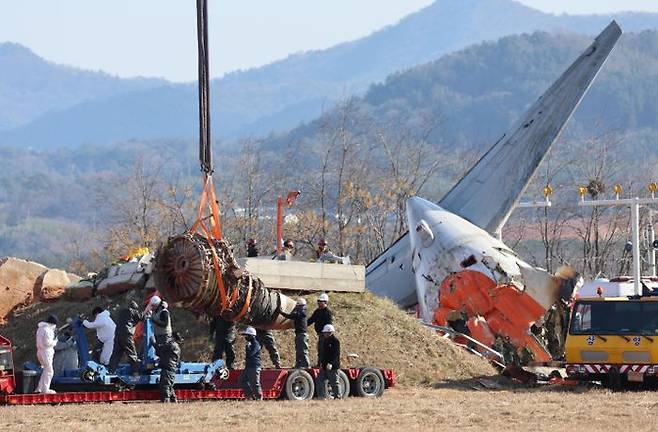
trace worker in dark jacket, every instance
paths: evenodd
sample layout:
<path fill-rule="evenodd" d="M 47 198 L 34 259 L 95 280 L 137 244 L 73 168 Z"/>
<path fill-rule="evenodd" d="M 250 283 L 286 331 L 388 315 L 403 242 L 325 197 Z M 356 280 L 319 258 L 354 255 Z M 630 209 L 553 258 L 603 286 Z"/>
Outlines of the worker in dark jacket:
<path fill-rule="evenodd" d="M 340 400 L 341 396 L 338 384 L 338 371 L 340 368 L 340 343 L 334 334 L 336 330 L 332 324 L 326 324 L 323 329 L 323 344 L 322 357 L 320 360 L 320 372 L 318 378 L 320 382 L 320 396 L 325 398 L 329 397 L 324 392 L 326 380 L 328 381 L 334 398 Z"/>
<path fill-rule="evenodd" d="M 151 318 L 153 325 L 153 331 L 155 342 L 155 349 L 159 359 L 159 366 L 161 370 L 159 385 L 161 402 L 177 402 L 174 390 L 175 375 L 180 357 L 180 347 L 174 340 L 170 314 L 167 303 L 157 296 L 153 296 L 150 301 L 151 310 L 153 310 Z"/>
<path fill-rule="evenodd" d="M 306 300 L 303 298 L 299 298 L 295 307 L 292 312 L 288 314 L 281 312 L 281 315 L 294 321 L 295 333 L 295 345 L 296 355 L 295 368 L 306 368 L 310 367 L 308 338 L 307 325 L 307 315 Z"/>
<path fill-rule="evenodd" d="M 159 365 L 161 369 L 160 381 L 159 385 L 160 391 L 160 402 L 177 402 L 177 400 L 174 389 L 174 385 L 176 372 L 180 359 L 181 350 L 177 342 L 172 339 L 161 351 L 161 355 L 159 358 Z"/>
<path fill-rule="evenodd" d="M 256 329 L 252 327 L 247 327 L 243 333 L 246 340 L 245 353 L 245 367 L 239 378 L 239 383 L 243 391 L 246 400 L 254 399 L 257 400 L 262 400 L 262 390 L 260 381 L 261 363 L 261 357 L 260 355 L 261 347 L 256 338 Z"/>
<path fill-rule="evenodd" d="M 224 358 L 226 367 L 231 370 L 235 369 L 235 353 L 233 345 L 235 341 L 236 335 L 235 323 L 227 320 L 220 316 L 216 316 L 210 323 L 210 337 L 214 342 L 213 361 Z"/>
<path fill-rule="evenodd" d="M 318 307 L 307 321 L 308 325 L 313 324 L 317 335 L 318 335 L 317 352 L 318 366 L 320 365 L 320 361 L 323 344 L 322 343 L 322 331 L 325 325 L 333 323 L 333 313 L 328 307 L 329 296 L 325 293 L 322 293 L 318 298 L 317 303 Z"/>
<path fill-rule="evenodd" d="M 139 365 L 140 361 L 136 349 L 134 340 L 135 328 L 138 323 L 143 320 L 143 315 L 140 311 L 138 305 L 135 301 L 131 301 L 128 307 L 121 309 L 118 313 L 116 320 L 116 325 L 113 350 L 109 365 L 109 372 L 115 372 L 125 352 L 131 367 L 133 373 L 139 372 Z"/>
<path fill-rule="evenodd" d="M 259 343 L 261 347 L 265 347 L 268 352 L 270 358 L 274 368 L 278 369 L 282 368 L 280 360 L 280 356 L 272 330 L 268 330 L 256 329 L 256 338 Z"/>
<path fill-rule="evenodd" d="M 247 257 L 257 257 L 259 256 L 259 252 L 257 247 L 257 243 L 255 239 L 253 238 L 249 238 L 246 243 L 247 245 Z"/>

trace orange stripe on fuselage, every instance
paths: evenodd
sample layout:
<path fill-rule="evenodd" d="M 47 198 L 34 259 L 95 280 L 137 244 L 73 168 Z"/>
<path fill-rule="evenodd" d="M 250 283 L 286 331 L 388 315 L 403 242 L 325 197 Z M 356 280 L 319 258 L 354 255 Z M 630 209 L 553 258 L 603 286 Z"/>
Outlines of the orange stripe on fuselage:
<path fill-rule="evenodd" d="M 437 325 L 447 325 L 447 316 L 454 311 L 460 311 L 465 313 L 470 317 L 482 317 L 486 323 L 478 323 L 479 328 L 472 336 L 483 344 L 491 346 L 492 342 L 488 330 L 482 326 L 488 326 L 494 334 L 508 337 L 513 345 L 520 347 L 528 347 L 535 355 L 535 360 L 542 361 L 550 360 L 550 356 L 527 333 L 530 326 L 544 315 L 545 311 L 542 306 L 526 293 L 521 291 L 513 285 L 497 285 L 494 280 L 482 273 L 471 270 L 465 270 L 451 274 L 442 281 L 439 288 L 440 307 L 434 311 L 433 322 Z"/>

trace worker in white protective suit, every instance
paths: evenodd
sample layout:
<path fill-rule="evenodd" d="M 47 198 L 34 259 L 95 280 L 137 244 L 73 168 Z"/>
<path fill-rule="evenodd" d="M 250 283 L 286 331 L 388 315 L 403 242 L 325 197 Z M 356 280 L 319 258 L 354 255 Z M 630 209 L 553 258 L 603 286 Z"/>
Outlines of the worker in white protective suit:
<path fill-rule="evenodd" d="M 36 334 L 37 357 L 42 367 L 42 371 L 40 379 L 36 389 L 37 393 L 53 394 L 56 392 L 50 389 L 50 385 L 54 374 L 53 364 L 54 356 L 54 348 L 57 342 L 55 332 L 58 321 L 56 315 L 50 315 L 45 322 L 39 322 Z"/>
<path fill-rule="evenodd" d="M 95 329 L 98 341 L 102 344 L 102 348 L 100 356 L 100 363 L 104 365 L 109 365 L 114 346 L 114 340 L 116 325 L 110 316 L 110 312 L 99 307 L 95 307 L 92 313 L 94 316 L 94 321 L 83 320 L 83 326 L 89 329 Z"/>

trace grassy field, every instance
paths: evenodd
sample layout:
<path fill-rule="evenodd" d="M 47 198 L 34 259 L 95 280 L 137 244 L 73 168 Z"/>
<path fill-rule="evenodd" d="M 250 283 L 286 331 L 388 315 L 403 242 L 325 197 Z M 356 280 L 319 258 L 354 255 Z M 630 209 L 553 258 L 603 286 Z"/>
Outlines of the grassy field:
<path fill-rule="evenodd" d="M 183 403 L 168 405 L 156 403 L 107 404 L 23 407 L 0 407 L 0 430 L 53 431 L 105 431 L 162 430 L 191 431 L 228 430 L 232 432 L 321 430 L 352 431 L 385 430 L 458 430 L 462 431 L 491 430 L 600 431 L 604 430 L 649 431 L 658 429 L 658 394 L 648 392 L 631 392 L 613 393 L 600 389 L 558 390 L 545 388 L 492 391 L 479 391 L 450 388 L 435 388 L 407 387 L 388 391 L 381 399 L 371 400 L 355 398 L 339 401 L 290 402 L 286 401 L 240 402 L 236 401 Z"/>

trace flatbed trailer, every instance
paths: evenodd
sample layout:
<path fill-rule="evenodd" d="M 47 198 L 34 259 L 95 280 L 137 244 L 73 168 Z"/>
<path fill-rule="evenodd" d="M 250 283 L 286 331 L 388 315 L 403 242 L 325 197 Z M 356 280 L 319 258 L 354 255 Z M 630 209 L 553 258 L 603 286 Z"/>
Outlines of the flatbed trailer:
<path fill-rule="evenodd" d="M 120 391 L 62 391 L 55 394 L 43 394 L 37 393 L 0 395 L 0 405 L 22 405 L 117 402 L 156 401 L 160 398 L 158 390 L 127 389 Z M 319 374 L 319 369 L 265 369 L 260 373 L 264 399 L 308 400 L 318 395 L 323 396 L 322 391 L 316 392 L 316 384 Z M 388 368 L 382 370 L 369 367 L 341 369 L 339 381 L 343 397 L 353 396 L 372 397 L 382 396 L 384 389 L 396 386 L 396 373 Z M 212 390 L 190 389 L 175 389 L 178 401 L 237 400 L 244 399 L 244 394 L 237 383 L 241 370 L 231 370 L 228 379 L 214 381 L 216 388 Z M 380 377 L 384 380 L 379 382 Z"/>

